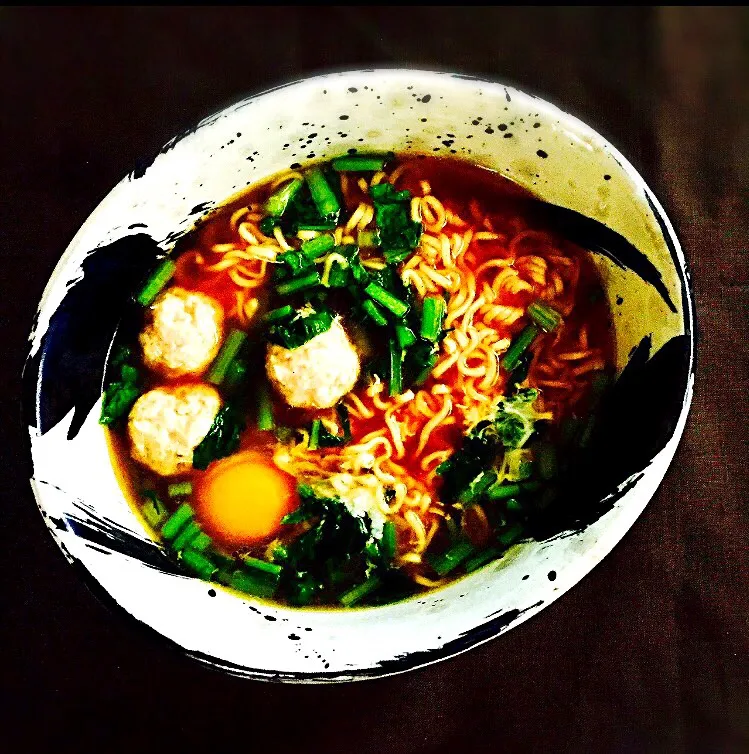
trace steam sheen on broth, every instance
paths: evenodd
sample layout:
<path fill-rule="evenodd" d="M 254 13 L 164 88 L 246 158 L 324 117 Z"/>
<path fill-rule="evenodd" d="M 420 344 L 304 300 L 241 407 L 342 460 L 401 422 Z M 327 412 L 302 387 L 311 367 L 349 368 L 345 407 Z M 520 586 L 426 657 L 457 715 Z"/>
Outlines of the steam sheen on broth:
<path fill-rule="evenodd" d="M 528 521 L 566 503 L 556 484 L 569 459 L 588 443 L 598 401 L 610 378 L 613 348 L 608 307 L 590 254 L 546 227 L 534 216 L 535 201 L 524 189 L 492 172 L 457 159 L 422 156 L 351 154 L 272 177 L 228 202 L 196 228 L 149 277 L 113 346 L 100 421 L 108 427 L 116 464 L 132 501 L 167 549 L 191 573 L 241 592 L 291 605 L 378 605 L 443 585 L 500 558 L 514 544 L 528 537 Z"/>

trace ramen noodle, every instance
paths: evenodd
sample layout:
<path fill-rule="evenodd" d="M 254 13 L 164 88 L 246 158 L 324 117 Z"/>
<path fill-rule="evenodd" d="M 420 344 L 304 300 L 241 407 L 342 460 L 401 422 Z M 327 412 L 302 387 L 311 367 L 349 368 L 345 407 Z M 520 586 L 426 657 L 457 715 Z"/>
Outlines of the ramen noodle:
<path fill-rule="evenodd" d="M 234 590 L 296 606 L 381 604 L 440 586 L 498 559 L 513 545 L 528 537 L 528 520 L 565 503 L 555 484 L 567 456 L 586 444 L 595 404 L 612 371 L 610 313 L 590 254 L 534 219 L 534 197 L 497 174 L 454 158 L 351 154 L 281 174 L 250 188 L 209 216 L 159 264 L 136 297 L 141 306 L 136 337 L 117 336 L 112 351 L 100 418 L 110 435 L 114 461 L 130 498 L 167 551 L 191 573 Z"/>

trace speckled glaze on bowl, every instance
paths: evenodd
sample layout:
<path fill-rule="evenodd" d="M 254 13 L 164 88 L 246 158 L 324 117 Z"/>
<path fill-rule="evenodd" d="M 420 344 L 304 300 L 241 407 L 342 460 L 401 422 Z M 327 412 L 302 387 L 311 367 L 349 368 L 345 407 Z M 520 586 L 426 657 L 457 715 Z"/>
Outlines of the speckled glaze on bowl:
<path fill-rule="evenodd" d="M 346 681 L 397 673 L 455 655 L 515 627 L 553 602 L 601 561 L 637 519 L 663 478 L 684 428 L 693 385 L 693 307 L 685 259 L 668 218 L 640 176 L 615 148 L 585 124 L 538 98 L 503 85 L 445 73 L 385 69 L 320 75 L 252 96 L 212 116 L 175 138 L 118 184 L 92 213 L 62 256 L 42 297 L 24 375 L 34 493 L 50 532 L 70 562 L 76 564 L 95 592 L 189 655 L 226 671 L 256 679 L 302 682 Z M 123 305 L 149 267 L 205 214 L 239 190 L 294 163 L 332 157 L 354 148 L 455 155 L 503 173 L 550 203 L 599 222 L 629 241 L 641 255 L 619 257 L 602 243 L 595 256 L 614 315 L 619 394 L 614 406 L 611 465 L 594 506 L 543 540 L 518 544 L 504 559 L 432 593 L 386 607 L 340 610 L 287 609 L 240 597 L 177 571 L 128 505 L 112 470 L 103 428 L 97 422 L 104 363 Z M 629 443 L 628 428 L 638 425 L 638 442 Z"/>

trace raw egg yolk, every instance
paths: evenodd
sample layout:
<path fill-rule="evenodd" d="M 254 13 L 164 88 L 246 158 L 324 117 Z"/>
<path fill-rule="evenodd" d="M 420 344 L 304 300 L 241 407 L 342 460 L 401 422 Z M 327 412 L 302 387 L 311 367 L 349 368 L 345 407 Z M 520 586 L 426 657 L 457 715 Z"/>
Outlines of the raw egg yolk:
<path fill-rule="evenodd" d="M 271 461 L 254 452 L 243 452 L 215 463 L 204 476 L 197 488 L 198 516 L 206 531 L 220 541 L 232 546 L 249 545 L 265 540 L 274 534 L 281 527 L 281 518 L 297 507 L 296 485 L 294 477 L 276 468 Z"/>

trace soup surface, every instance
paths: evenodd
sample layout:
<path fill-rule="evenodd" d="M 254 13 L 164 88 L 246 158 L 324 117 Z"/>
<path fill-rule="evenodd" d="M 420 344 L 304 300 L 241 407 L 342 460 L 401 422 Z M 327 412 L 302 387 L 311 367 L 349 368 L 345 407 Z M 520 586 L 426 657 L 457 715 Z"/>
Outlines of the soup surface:
<path fill-rule="evenodd" d="M 571 458 L 588 443 L 600 395 L 610 379 L 613 347 L 610 313 L 590 254 L 547 228 L 533 215 L 537 202 L 523 189 L 492 172 L 453 158 L 353 154 L 275 176 L 228 202 L 185 238 L 144 284 L 112 347 L 101 417 L 110 434 L 114 459 L 130 498 L 168 550 L 191 573 L 239 591 L 296 606 L 381 604 L 442 585 L 495 560 L 528 535 L 530 521 L 565 503 L 556 483 Z"/>

